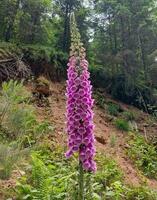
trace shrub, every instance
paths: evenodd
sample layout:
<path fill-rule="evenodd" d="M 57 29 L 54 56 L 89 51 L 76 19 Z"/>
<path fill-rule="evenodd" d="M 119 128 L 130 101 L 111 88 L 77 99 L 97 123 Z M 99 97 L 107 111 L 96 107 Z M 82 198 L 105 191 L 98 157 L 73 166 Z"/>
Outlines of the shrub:
<path fill-rule="evenodd" d="M 9 110 L 5 117 L 4 121 L 2 124 L 2 126 L 9 132 L 7 133 L 12 132 L 6 136 L 8 136 L 10 138 L 15 139 L 20 136 L 24 136 L 25 134 L 28 135 L 31 131 L 32 133 L 33 128 L 36 124 L 36 121 L 33 107 L 29 105 L 24 104 L 20 105 L 11 105 Z"/>
<path fill-rule="evenodd" d="M 10 110 L 11 109 L 16 105 L 24 102 L 28 100 L 29 97 L 30 99 L 30 94 L 23 86 L 22 82 L 20 83 L 19 83 L 16 81 L 11 80 L 8 82 L 4 82 L 2 85 L 2 89 L 0 93 L 0 121 L 1 125 L 4 119 L 5 120 L 6 115 L 8 115 Z"/>
<path fill-rule="evenodd" d="M 128 132 L 130 128 L 129 129 L 129 125 L 127 121 L 123 119 L 116 119 L 115 121 L 115 125 L 117 128 L 117 129 Z"/>
<path fill-rule="evenodd" d="M 120 106 L 116 104 L 112 103 L 109 103 L 107 109 L 107 110 L 110 115 L 117 116 L 120 111 Z"/>
<path fill-rule="evenodd" d="M 21 81 L 21 83 L 12 80 L 7 83 L 3 83 L 0 98 L 0 102 L 1 130 L 3 137 L 5 136 L 7 140 L 21 139 L 20 140 L 21 143 L 23 140 L 26 145 L 31 144 L 40 135 L 44 133 L 48 132 L 49 128 L 50 127 L 48 122 L 41 122 L 40 125 L 36 119 L 35 111 L 32 105 L 29 104 L 29 100 L 31 96 L 30 94 L 23 85 Z"/>
<path fill-rule="evenodd" d="M 42 86 L 48 86 L 49 88 L 50 84 L 50 81 L 45 78 L 44 76 L 39 76 L 41 77 L 37 78 L 36 83 L 37 85 Z"/>
<path fill-rule="evenodd" d="M 15 167 L 16 163 L 17 165 L 19 161 L 22 160 L 23 157 L 27 151 L 28 150 L 22 150 L 18 148 L 17 143 L 14 143 L 9 145 L 7 144 L 0 144 L 0 178 L 2 179 L 6 179 L 10 178 L 12 172 Z"/>
<path fill-rule="evenodd" d="M 134 113 L 130 111 L 127 111 L 123 112 L 123 114 L 124 118 L 128 121 L 132 121 L 136 119 L 135 113 Z"/>
<path fill-rule="evenodd" d="M 76 165 L 76 161 L 72 162 L 68 162 L 65 158 L 62 158 L 62 152 L 57 148 L 50 156 L 48 151 L 43 153 L 44 152 L 32 153 L 31 173 L 28 172 L 28 174 L 26 177 L 22 177 L 20 181 L 17 185 L 17 189 L 18 199 L 38 199 L 42 200 L 57 199 L 61 200 L 64 199 L 77 199 L 77 178 Z M 107 186 L 109 186 L 116 181 L 122 178 L 122 174 L 114 161 L 106 157 L 102 157 L 102 155 L 97 156 L 97 161 L 99 165 L 99 172 L 94 175 L 85 174 L 86 199 L 89 200 L 93 199 L 93 197 L 99 197 L 103 195 L 104 189 Z"/>
<path fill-rule="evenodd" d="M 130 187 L 123 184 L 119 181 L 115 181 L 111 186 L 112 187 L 107 188 L 107 190 L 105 194 L 105 199 L 108 200 L 134 200 L 132 199 L 137 200 L 156 200 L 157 196 L 157 193 L 154 191 L 145 186 L 135 187 Z"/>
<path fill-rule="evenodd" d="M 7 82 L 5 82 L 2 84 L 1 97 L 2 100 L 6 100 L 4 102 L 10 103 L 11 105 L 11 103 L 15 104 L 16 103 L 20 103 L 24 102 L 30 98 L 31 96 L 30 91 L 29 93 L 23 85 L 23 82 L 13 81 L 15 80 L 11 80 Z"/>
<path fill-rule="evenodd" d="M 99 107 L 104 109 L 105 105 L 105 99 L 103 95 L 101 93 L 97 92 L 94 96 L 94 98 L 96 101 L 96 103 Z"/>

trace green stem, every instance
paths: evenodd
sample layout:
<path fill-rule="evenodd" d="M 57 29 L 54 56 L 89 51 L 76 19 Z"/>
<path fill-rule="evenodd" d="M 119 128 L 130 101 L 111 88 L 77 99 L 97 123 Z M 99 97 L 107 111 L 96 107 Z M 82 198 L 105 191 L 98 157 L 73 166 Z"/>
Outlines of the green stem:
<path fill-rule="evenodd" d="M 84 172 L 81 160 L 79 163 L 79 175 L 78 179 L 79 183 L 79 187 L 78 200 L 84 200 Z"/>

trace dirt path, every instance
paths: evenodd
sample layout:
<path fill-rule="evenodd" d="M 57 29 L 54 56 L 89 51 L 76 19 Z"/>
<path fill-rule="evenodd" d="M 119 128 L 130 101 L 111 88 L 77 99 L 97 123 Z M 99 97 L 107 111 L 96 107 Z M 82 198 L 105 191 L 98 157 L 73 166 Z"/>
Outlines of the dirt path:
<path fill-rule="evenodd" d="M 115 159 L 119 166 L 122 170 L 124 174 L 125 180 L 125 182 L 131 185 L 140 185 L 140 184 L 143 180 L 144 179 L 151 188 L 157 188 L 157 181 L 153 180 L 150 180 L 144 177 L 141 176 L 139 172 L 134 166 L 128 158 L 125 153 L 126 148 L 125 137 L 124 133 L 118 131 L 113 127 L 111 123 L 107 122 L 107 120 L 105 112 L 99 108 L 95 106 L 94 110 L 95 112 L 94 122 L 96 126 L 95 130 L 96 142 L 97 151 L 100 152 L 100 151 L 105 154 Z M 64 130 L 65 130 L 65 86 L 63 82 L 63 84 L 57 83 L 53 83 L 51 87 L 52 92 L 52 96 L 49 97 L 50 105 L 50 107 L 48 111 L 46 111 L 48 119 L 51 121 L 55 128 L 55 133 L 57 140 L 58 143 L 67 145 L 66 144 L 66 139 L 67 137 Z M 116 138 L 116 142 L 114 147 L 111 146 L 111 135 L 114 134 Z M 44 108 L 38 108 L 38 112 L 41 118 L 44 117 L 43 112 L 46 113 L 45 112 Z"/>

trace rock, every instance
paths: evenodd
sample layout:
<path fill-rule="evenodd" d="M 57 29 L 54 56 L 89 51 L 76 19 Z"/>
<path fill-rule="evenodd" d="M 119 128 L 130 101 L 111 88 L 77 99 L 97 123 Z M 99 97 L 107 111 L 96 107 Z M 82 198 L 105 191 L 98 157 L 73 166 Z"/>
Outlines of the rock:
<path fill-rule="evenodd" d="M 36 94 L 40 97 L 39 98 L 43 97 L 47 97 L 52 93 L 50 89 L 50 83 L 47 79 L 43 77 L 39 77 L 36 81 L 32 92 L 34 93 L 32 94 Z"/>

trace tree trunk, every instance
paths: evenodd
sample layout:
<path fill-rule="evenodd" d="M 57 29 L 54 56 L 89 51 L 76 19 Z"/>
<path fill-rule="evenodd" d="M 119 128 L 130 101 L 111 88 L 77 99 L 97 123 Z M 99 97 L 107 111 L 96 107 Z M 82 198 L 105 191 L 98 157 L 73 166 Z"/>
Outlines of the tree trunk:
<path fill-rule="evenodd" d="M 145 80 L 147 83 L 148 79 L 147 70 L 146 60 L 146 56 L 144 47 L 143 43 L 142 38 L 139 32 L 138 33 L 139 41 L 139 45 L 141 53 L 141 58 L 143 66 Z"/>

